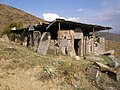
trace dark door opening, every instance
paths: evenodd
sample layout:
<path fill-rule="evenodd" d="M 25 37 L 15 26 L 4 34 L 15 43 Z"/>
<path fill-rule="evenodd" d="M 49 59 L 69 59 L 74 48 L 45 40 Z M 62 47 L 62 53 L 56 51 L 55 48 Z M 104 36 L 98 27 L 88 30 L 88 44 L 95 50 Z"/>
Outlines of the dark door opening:
<path fill-rule="evenodd" d="M 77 56 L 81 56 L 80 49 L 81 51 L 80 47 L 81 49 L 80 45 L 80 41 L 82 40 L 78 39 L 74 39 L 74 48 Z"/>

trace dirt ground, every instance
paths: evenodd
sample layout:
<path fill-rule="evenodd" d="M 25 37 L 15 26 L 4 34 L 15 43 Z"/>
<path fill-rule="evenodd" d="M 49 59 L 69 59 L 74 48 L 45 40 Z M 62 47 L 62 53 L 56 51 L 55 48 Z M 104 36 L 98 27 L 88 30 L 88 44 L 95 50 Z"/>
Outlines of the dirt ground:
<path fill-rule="evenodd" d="M 78 60 L 75 59 L 68 56 L 64 56 L 60 55 L 56 56 L 52 55 L 44 55 L 46 56 L 39 55 L 36 53 L 24 47 L 19 45 L 20 44 L 10 43 L 0 42 L 0 90 L 102 90 L 119 90 L 120 84 L 120 83 L 112 79 L 110 79 L 106 73 L 101 73 L 99 77 L 97 83 L 91 76 L 87 75 L 86 68 L 88 68 L 92 66 L 94 67 L 94 63 L 89 60 L 84 59 Z M 104 59 L 107 59 L 103 57 L 101 57 Z"/>

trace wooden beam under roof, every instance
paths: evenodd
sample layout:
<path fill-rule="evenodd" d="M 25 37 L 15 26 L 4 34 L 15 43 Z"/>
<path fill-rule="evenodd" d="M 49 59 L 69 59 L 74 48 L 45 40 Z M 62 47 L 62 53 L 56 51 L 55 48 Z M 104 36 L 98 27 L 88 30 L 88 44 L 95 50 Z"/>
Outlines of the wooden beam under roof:
<path fill-rule="evenodd" d="M 63 19 L 56 19 L 56 23 L 59 22 L 61 23 L 61 27 L 63 27 L 67 29 L 67 28 L 70 29 L 74 29 L 78 27 L 79 27 L 83 30 L 86 30 L 88 32 L 92 32 L 94 27 L 95 31 L 99 31 L 104 30 L 112 29 L 112 27 L 106 27 L 98 25 L 95 25 L 82 23 L 70 21 L 66 21 Z"/>

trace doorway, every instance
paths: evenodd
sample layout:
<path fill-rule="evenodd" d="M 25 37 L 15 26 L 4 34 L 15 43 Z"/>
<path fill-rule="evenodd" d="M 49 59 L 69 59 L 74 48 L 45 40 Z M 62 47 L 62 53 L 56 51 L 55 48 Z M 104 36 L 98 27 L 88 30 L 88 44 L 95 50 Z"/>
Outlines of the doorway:
<path fill-rule="evenodd" d="M 74 39 L 74 48 L 77 56 L 81 56 L 81 39 Z"/>

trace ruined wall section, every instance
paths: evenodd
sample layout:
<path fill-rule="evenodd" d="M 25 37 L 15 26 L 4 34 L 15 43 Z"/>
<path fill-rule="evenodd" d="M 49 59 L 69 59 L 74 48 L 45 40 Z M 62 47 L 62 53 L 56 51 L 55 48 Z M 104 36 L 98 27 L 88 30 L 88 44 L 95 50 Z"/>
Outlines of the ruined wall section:
<path fill-rule="evenodd" d="M 105 41 L 104 37 L 96 37 L 92 35 L 86 36 L 84 36 L 82 32 L 80 32 L 73 30 L 69 30 L 59 29 L 61 30 L 56 30 L 57 36 L 56 34 L 57 38 L 55 39 L 53 39 L 51 38 L 53 34 L 51 36 L 51 32 L 43 32 L 47 34 L 44 35 L 44 37 L 43 34 L 41 36 L 41 32 L 37 31 L 29 32 L 25 32 L 23 36 L 22 35 L 23 40 L 22 41 L 22 45 L 26 46 L 31 49 L 32 49 L 36 52 L 40 54 L 52 54 L 57 55 L 55 54 L 70 55 L 72 57 L 77 56 L 75 55 L 80 56 L 93 55 L 97 55 L 102 54 L 105 52 Z M 43 38 L 41 38 L 42 36 L 43 36 Z"/>
<path fill-rule="evenodd" d="M 84 48 L 83 52 L 84 56 L 87 55 L 96 55 L 103 54 L 105 51 L 105 41 L 104 37 L 96 37 L 92 35 L 93 36 L 84 36 L 83 41 L 84 45 L 83 50 Z"/>
<path fill-rule="evenodd" d="M 73 56 L 77 56 L 76 55 L 74 48 L 74 30 L 58 30 L 58 38 L 57 38 L 60 50 L 63 55 L 69 55 L 73 57 Z"/>

